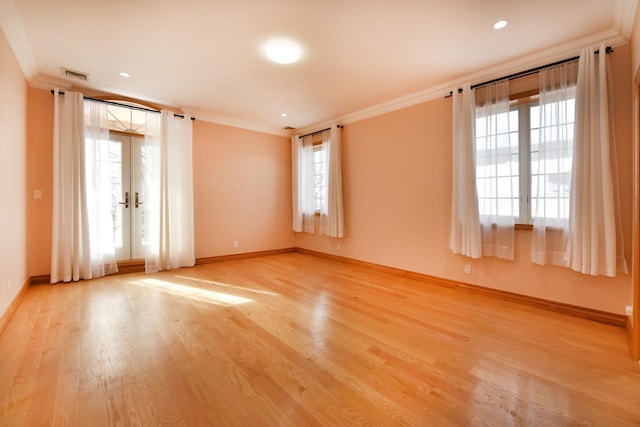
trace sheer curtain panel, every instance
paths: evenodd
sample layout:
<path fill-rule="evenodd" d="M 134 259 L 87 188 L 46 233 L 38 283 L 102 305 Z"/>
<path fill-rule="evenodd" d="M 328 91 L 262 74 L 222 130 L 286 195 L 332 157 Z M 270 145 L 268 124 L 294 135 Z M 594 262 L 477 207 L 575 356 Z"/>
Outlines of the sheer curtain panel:
<path fill-rule="evenodd" d="M 53 181 L 52 250 L 51 269 L 51 283 L 74 281 L 98 277 L 117 271 L 113 245 L 113 230 L 111 217 L 108 128 L 106 105 L 83 100 L 82 94 L 68 91 L 63 97 L 56 88 L 54 92 Z"/>
<path fill-rule="evenodd" d="M 87 206 L 92 266 L 92 277 L 99 277 L 117 272 L 117 267 L 114 243 L 114 224 L 111 210 L 112 206 L 111 192 L 112 178 L 118 167 L 111 160 L 107 104 L 89 100 L 84 100 L 85 118 L 85 162 L 87 197 Z"/>
<path fill-rule="evenodd" d="M 315 233 L 315 228 L 314 173 L 314 163 L 313 140 L 311 136 L 300 138 L 294 135 L 291 139 L 292 155 L 292 198 L 293 220 L 292 227 L 295 232 Z"/>
<path fill-rule="evenodd" d="M 475 129 L 475 146 L 476 162 L 475 166 L 480 224 L 481 228 L 482 256 L 491 256 L 510 260 L 514 260 L 514 218 L 519 216 L 519 169 L 517 116 L 511 117 L 510 112 L 508 79 L 476 90 Z"/>
<path fill-rule="evenodd" d="M 612 107 L 609 103 L 606 48 L 602 45 L 597 56 L 593 48 L 585 49 L 580 54 L 576 95 L 576 142 L 574 146 L 567 260 L 570 268 L 581 273 L 593 275 L 615 276 L 618 271 L 627 272 L 621 237 L 617 235 L 619 229 L 616 225 L 615 195 L 613 175 L 618 173 L 611 168 L 616 164 L 612 155 L 615 151 L 613 134 L 610 125 L 609 114 Z"/>
<path fill-rule="evenodd" d="M 578 66 L 576 61 L 540 70 L 539 81 L 540 92 L 538 113 L 532 114 L 531 163 L 531 214 L 533 218 L 532 250 L 531 257 L 533 262 L 540 265 L 548 265 L 567 266 L 566 252 L 569 233 L 570 196 L 572 184 L 571 176 L 573 163 L 576 83 Z"/>
<path fill-rule="evenodd" d="M 143 148 L 143 188 L 146 198 L 143 207 L 145 221 L 144 225 L 145 269 L 147 273 L 195 265 L 194 246 L 193 211 L 192 144 L 192 122 L 187 118 L 174 117 L 173 113 L 163 110 L 160 114 L 147 112 L 145 141 Z"/>
<path fill-rule="evenodd" d="M 450 246 L 451 252 L 474 258 L 480 258 L 482 254 L 481 233 L 476 184 L 475 163 L 475 95 L 468 83 L 463 85 L 462 92 L 454 90 L 453 95 L 453 168 Z"/>
<path fill-rule="evenodd" d="M 342 181 L 341 152 L 341 141 L 340 128 L 334 124 L 328 132 L 323 132 L 322 150 L 324 151 L 324 158 L 329 160 L 325 162 L 324 172 L 326 179 L 327 191 L 323 193 L 327 196 L 323 199 L 321 211 L 321 233 L 333 238 L 343 238 L 345 234 Z"/>

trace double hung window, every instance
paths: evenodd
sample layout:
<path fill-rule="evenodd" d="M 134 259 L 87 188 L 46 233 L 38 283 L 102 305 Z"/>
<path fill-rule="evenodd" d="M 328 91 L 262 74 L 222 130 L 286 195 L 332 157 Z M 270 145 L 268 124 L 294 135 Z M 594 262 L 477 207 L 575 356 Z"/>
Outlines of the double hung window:
<path fill-rule="evenodd" d="M 506 112 L 476 117 L 476 183 L 480 216 L 511 217 L 518 223 L 532 223 L 537 217 L 549 220 L 566 220 L 569 215 L 569 207 L 575 112 L 575 94 L 571 94 L 541 105 L 537 101 L 515 104 Z M 486 154 L 493 149 L 493 155 Z"/>

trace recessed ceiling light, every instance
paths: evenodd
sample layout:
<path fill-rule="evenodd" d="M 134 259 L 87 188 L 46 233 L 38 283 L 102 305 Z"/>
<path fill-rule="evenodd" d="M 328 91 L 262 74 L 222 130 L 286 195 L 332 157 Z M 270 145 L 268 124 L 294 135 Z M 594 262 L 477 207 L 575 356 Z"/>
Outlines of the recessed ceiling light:
<path fill-rule="evenodd" d="M 281 113 L 281 117 L 287 117 L 287 113 Z"/>
<path fill-rule="evenodd" d="M 130 74 L 126 72 L 120 72 L 119 75 L 123 77 L 130 77 Z"/>
<path fill-rule="evenodd" d="M 300 55 L 300 48 L 296 45 L 290 42 L 284 41 L 278 41 L 270 44 L 267 48 L 267 54 L 269 58 L 273 61 L 277 63 L 284 64 L 290 64 L 295 62 L 299 59 Z"/>
<path fill-rule="evenodd" d="M 505 28 L 508 24 L 508 21 L 503 19 L 496 22 L 493 26 L 494 30 L 495 28 L 496 30 Z"/>

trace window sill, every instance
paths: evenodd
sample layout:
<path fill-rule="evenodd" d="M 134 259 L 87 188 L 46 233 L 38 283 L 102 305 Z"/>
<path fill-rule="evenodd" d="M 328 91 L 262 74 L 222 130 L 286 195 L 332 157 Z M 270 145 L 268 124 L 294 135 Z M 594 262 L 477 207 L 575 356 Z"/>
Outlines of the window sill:
<path fill-rule="evenodd" d="M 513 227 L 517 230 L 527 230 L 532 231 L 533 229 L 533 224 L 531 223 L 515 223 Z M 546 231 L 553 230 L 562 230 L 562 228 L 560 227 L 556 227 L 549 225 L 545 226 Z M 498 225 L 492 223 L 492 227 L 494 228 Z"/>
<path fill-rule="evenodd" d="M 533 230 L 533 224 L 529 223 L 515 223 L 515 229 L 518 230 Z"/>
<path fill-rule="evenodd" d="M 531 223 L 515 223 L 513 227 L 517 230 L 533 230 L 533 224 Z M 492 228 L 497 228 L 498 224 L 496 223 L 491 223 L 490 226 Z"/>

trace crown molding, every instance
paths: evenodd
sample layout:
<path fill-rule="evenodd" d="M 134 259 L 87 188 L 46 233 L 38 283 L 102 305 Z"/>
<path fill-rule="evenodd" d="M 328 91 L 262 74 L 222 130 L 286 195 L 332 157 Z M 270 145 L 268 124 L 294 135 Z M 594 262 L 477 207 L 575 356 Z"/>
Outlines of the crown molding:
<path fill-rule="evenodd" d="M 614 22 L 615 27 L 618 32 L 627 43 L 630 39 L 633 31 L 633 27 L 637 11 L 638 0 L 620 0 L 616 2 L 615 11 Z"/>
<path fill-rule="evenodd" d="M 30 82 L 37 73 L 38 67 L 26 34 L 20 20 L 16 9 L 13 0 L 0 0 L 0 27 L 13 51 L 26 79 Z"/>
<path fill-rule="evenodd" d="M 216 114 L 204 111 L 200 111 L 192 109 L 186 109 L 192 111 L 197 120 L 200 120 L 231 127 L 268 134 L 277 136 L 290 137 L 291 135 L 290 131 L 284 129 L 258 123 L 223 115 Z"/>
<path fill-rule="evenodd" d="M 381 115 L 422 103 L 445 96 L 451 89 L 450 83 L 446 83 L 417 92 L 372 106 L 364 109 L 358 110 L 352 113 L 332 119 L 321 122 L 295 130 L 291 135 L 301 135 L 309 133 L 329 127 L 335 123 L 345 125 Z"/>
<path fill-rule="evenodd" d="M 144 99 L 134 94 L 126 93 L 121 93 L 112 90 L 86 87 L 76 85 L 72 82 L 61 78 L 46 76 L 38 76 L 29 82 L 32 87 L 49 91 L 57 87 L 66 90 L 76 90 L 91 96 L 95 92 L 117 96 L 125 96 L 131 98 L 166 106 L 171 109 L 178 109 L 186 115 L 194 117 L 198 120 L 251 131 L 286 137 L 290 137 L 290 132 L 283 129 L 223 115 L 213 114 L 209 112 L 187 107 L 173 106 L 169 107 L 170 103 L 163 102 L 160 100 L 154 100 Z"/>
<path fill-rule="evenodd" d="M 581 39 L 560 45 L 553 48 L 541 51 L 490 67 L 432 87 L 341 116 L 295 130 L 295 135 L 308 133 L 328 127 L 331 123 L 349 124 L 405 108 L 447 96 L 453 88 L 467 82 L 475 84 L 512 74 L 521 71 L 541 66 L 571 57 L 578 56 L 583 48 L 597 46 L 601 44 L 614 47 L 627 44 L 630 40 L 617 30 L 609 30 Z M 626 5 L 633 3 L 625 9 L 626 13 L 633 12 L 634 17 L 637 0 L 624 0 Z M 630 25 L 633 26 L 633 18 Z"/>

